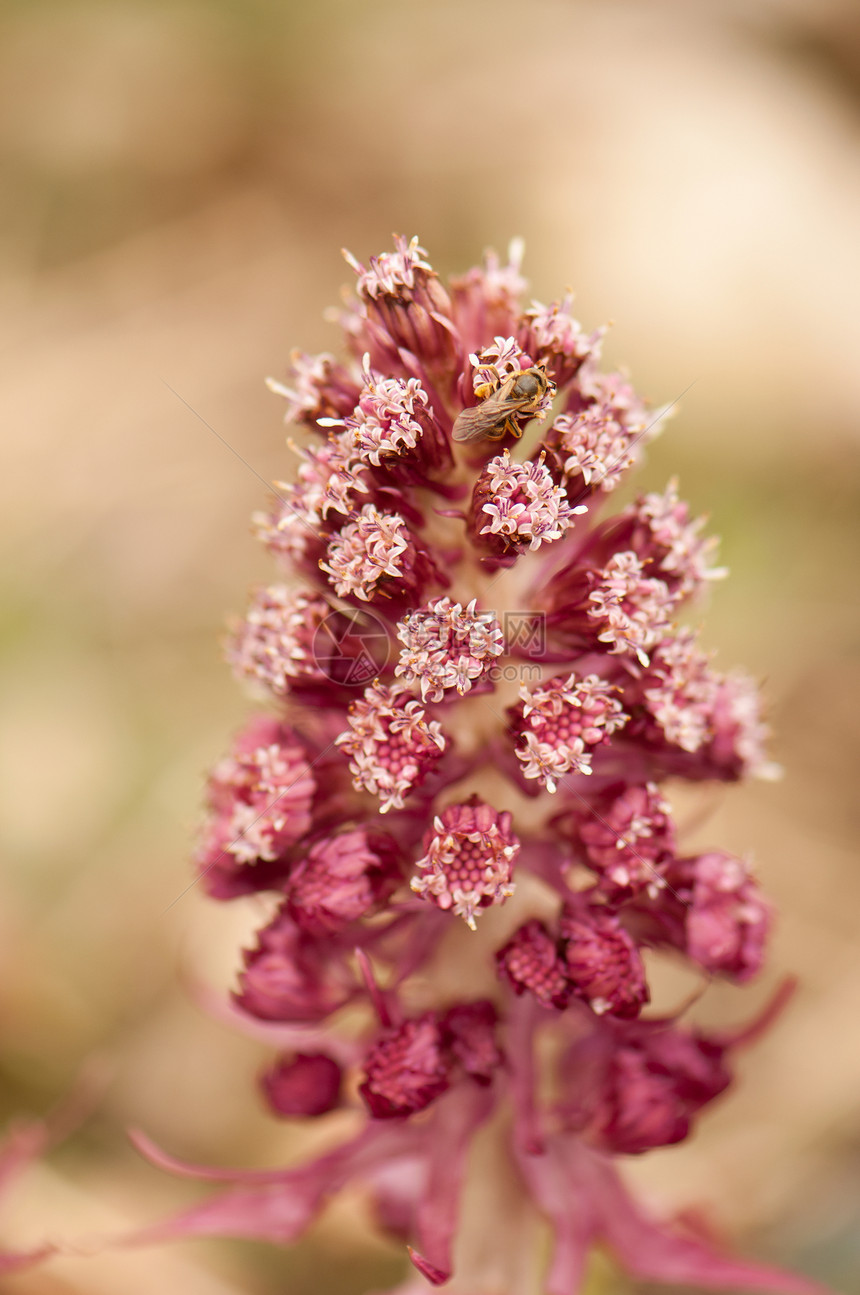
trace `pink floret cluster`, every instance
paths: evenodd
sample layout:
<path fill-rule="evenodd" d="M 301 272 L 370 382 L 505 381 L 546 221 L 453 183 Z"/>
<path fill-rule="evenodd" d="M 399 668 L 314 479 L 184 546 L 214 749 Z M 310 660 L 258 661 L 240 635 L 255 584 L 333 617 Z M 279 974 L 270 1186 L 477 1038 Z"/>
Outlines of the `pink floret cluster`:
<path fill-rule="evenodd" d="M 674 482 L 611 513 L 612 495 L 661 425 L 623 375 L 600 369 L 601 330 L 583 331 L 568 296 L 546 307 L 525 297 L 517 247 L 444 285 L 416 240 L 396 239 L 394 250 L 352 265 L 357 283 L 340 314 L 342 355 L 293 355 L 290 375 L 270 385 L 287 400 L 287 417 L 308 433 L 296 475 L 254 520 L 278 570 L 231 632 L 229 661 L 265 702 L 212 773 L 197 861 L 200 883 L 216 900 L 265 903 L 268 915 L 240 959 L 233 1009 L 249 1030 L 281 1040 L 260 1087 L 274 1116 L 311 1119 L 352 1110 L 353 1135 L 339 1147 L 295 1169 L 190 1174 L 228 1179 L 230 1186 L 148 1233 L 150 1238 L 220 1232 L 289 1243 L 311 1223 L 329 1196 L 352 1179 L 372 1197 L 380 1227 L 402 1243 L 427 1282 L 448 1281 L 471 1139 L 495 1114 L 522 1205 L 549 1220 L 556 1246 L 542 1287 L 552 1295 L 574 1295 L 591 1245 L 603 1242 L 636 1278 L 749 1289 L 804 1291 L 810 1284 L 759 1265 L 737 1262 L 690 1232 L 653 1220 L 626 1194 L 617 1159 L 684 1140 L 699 1113 L 730 1084 L 733 1052 L 753 1031 L 710 1033 L 649 1004 L 648 959 L 674 957 L 709 978 L 746 982 L 761 969 L 772 914 L 747 863 L 719 850 L 685 855 L 672 817 L 670 780 L 729 782 L 772 773 L 755 686 L 741 675 L 719 673 L 682 616 L 722 570 Z M 452 441 L 456 415 L 496 392 L 511 373 L 541 364 L 557 390 L 520 439 Z M 485 1217 L 488 1244 L 504 1249 L 508 1239 Z M 148 1145 L 153 1160 L 178 1166 Z"/>

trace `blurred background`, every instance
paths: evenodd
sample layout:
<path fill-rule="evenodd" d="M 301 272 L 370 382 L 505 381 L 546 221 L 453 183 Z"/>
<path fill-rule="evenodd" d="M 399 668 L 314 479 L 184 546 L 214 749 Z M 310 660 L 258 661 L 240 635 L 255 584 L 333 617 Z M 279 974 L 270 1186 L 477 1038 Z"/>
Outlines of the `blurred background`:
<path fill-rule="evenodd" d="M 348 279 L 341 244 L 361 258 L 390 247 L 390 232 L 418 233 L 440 273 L 458 273 L 521 233 L 534 296 L 547 302 L 571 285 L 585 327 L 613 319 L 607 358 L 628 364 L 640 391 L 661 403 L 690 388 L 636 485 L 658 489 L 673 472 L 695 507 L 709 512 L 733 578 L 715 589 L 706 630 L 724 668 L 742 663 L 766 681 L 783 781 L 706 794 L 689 805 L 690 841 L 749 853 L 781 914 L 769 971 L 755 989 L 712 989 L 697 1018 L 718 1024 L 748 1018 L 788 970 L 801 976 L 800 992 L 769 1038 L 741 1058 L 739 1087 L 707 1114 L 690 1144 L 649 1155 L 629 1168 L 644 1194 L 665 1212 L 695 1201 L 745 1252 L 797 1267 L 843 1291 L 860 1290 L 860 961 L 857 937 L 858 613 L 855 593 L 860 492 L 860 12 L 855 0 L 581 0 L 294 3 L 289 0 L 7 0 L 0 10 L 0 358 L 3 722 L 0 734 L 0 800 L 5 860 L 0 880 L 0 1115 L 42 1114 L 95 1063 L 103 1089 L 94 1115 L 3 1204 L 7 1241 L 111 1232 L 160 1215 L 198 1192 L 146 1166 L 126 1144 L 124 1129 L 139 1124 L 166 1147 L 207 1163 L 272 1165 L 304 1144 L 263 1112 L 253 1086 L 263 1051 L 195 1007 L 190 978 L 225 984 L 253 915 L 185 891 L 203 774 L 248 708 L 219 657 L 224 618 L 271 569 L 247 531 L 270 478 L 293 474 L 278 402 L 263 386 L 296 345 L 313 352 L 337 344 L 321 315 Z M 221 1242 L 57 1262 L 1 1286 L 24 1295 L 134 1295 L 160 1287 L 198 1295 L 355 1294 L 392 1285 L 404 1268 L 397 1251 L 368 1239 L 367 1217 L 348 1199 L 293 1251 Z M 628 1289 L 598 1262 L 595 1288 Z"/>

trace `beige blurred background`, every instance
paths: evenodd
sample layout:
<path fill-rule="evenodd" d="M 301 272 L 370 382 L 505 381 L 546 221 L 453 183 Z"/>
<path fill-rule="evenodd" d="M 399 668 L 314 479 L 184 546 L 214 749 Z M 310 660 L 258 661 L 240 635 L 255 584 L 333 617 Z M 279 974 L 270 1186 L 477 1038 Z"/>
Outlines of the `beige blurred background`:
<path fill-rule="evenodd" d="M 253 909 L 218 907 L 191 889 L 187 857 L 204 773 L 247 707 L 218 656 L 224 616 L 270 568 L 247 531 L 268 479 L 292 473 L 278 402 L 262 385 L 296 345 L 312 351 L 335 343 L 322 314 L 349 275 L 337 249 L 346 244 L 361 258 L 389 246 L 390 232 L 418 233 L 442 273 L 457 272 L 522 233 L 534 295 L 546 301 L 571 284 L 584 325 L 615 319 L 607 351 L 655 401 L 689 390 L 639 483 L 658 488 L 674 471 L 697 508 L 709 511 L 734 577 L 715 591 L 706 632 L 725 666 L 744 664 L 767 679 L 783 781 L 692 798 L 685 815 L 711 814 L 687 839 L 750 853 L 781 914 L 771 965 L 760 987 L 712 990 L 698 1018 L 719 1023 L 747 1018 L 787 970 L 800 974 L 803 988 L 769 1039 L 741 1059 L 739 1089 L 707 1114 L 691 1144 L 644 1157 L 630 1174 L 663 1210 L 699 1202 L 746 1251 L 800 1268 L 844 1291 L 860 1289 L 860 963 L 857 938 L 858 621 L 856 595 L 860 448 L 860 13 L 855 0 L 470 2 L 211 0 L 7 0 L 0 10 L 0 358 L 3 722 L 0 734 L 0 793 L 5 865 L 0 876 L 0 1115 L 43 1112 L 95 1057 L 105 1078 L 96 1112 L 66 1146 L 34 1169 L 3 1210 L 7 1240 L 111 1231 L 159 1215 L 196 1192 L 144 1165 L 124 1142 L 133 1123 L 182 1155 L 225 1164 L 274 1163 L 301 1145 L 258 1106 L 252 1080 L 264 1053 L 193 1006 L 189 976 L 225 983 Z M 365 1216 L 347 1201 L 292 1252 L 223 1242 L 60 1262 L 1 1286 L 24 1295 L 134 1295 L 160 1288 L 200 1295 L 353 1294 L 394 1284 L 403 1268 L 397 1250 L 368 1242 Z M 598 1264 L 594 1288 L 628 1289 Z"/>

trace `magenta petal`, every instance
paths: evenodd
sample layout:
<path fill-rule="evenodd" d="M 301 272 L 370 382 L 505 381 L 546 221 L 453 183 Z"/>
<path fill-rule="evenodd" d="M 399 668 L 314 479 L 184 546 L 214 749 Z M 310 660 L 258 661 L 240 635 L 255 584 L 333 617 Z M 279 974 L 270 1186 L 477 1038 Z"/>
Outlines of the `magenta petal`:
<path fill-rule="evenodd" d="M 208 1236 L 225 1236 L 266 1241 L 275 1244 L 285 1244 L 293 1241 L 302 1234 L 315 1218 L 329 1189 L 327 1183 L 273 1183 L 249 1187 L 239 1187 L 219 1194 L 171 1218 L 129 1234 L 119 1240 L 122 1245 L 157 1244 L 172 1240 Z"/>
<path fill-rule="evenodd" d="M 541 1154 L 533 1154 L 520 1138 L 514 1137 L 514 1155 L 525 1184 L 538 1207 L 550 1223 L 554 1234 L 554 1246 L 550 1269 L 545 1281 L 546 1295 L 575 1295 L 580 1290 L 590 1247 L 596 1232 L 596 1223 L 587 1187 L 576 1182 L 556 1143 L 551 1143 L 547 1151 Z"/>
<path fill-rule="evenodd" d="M 50 1244 L 45 1244 L 26 1251 L 16 1251 L 0 1252 L 0 1275 L 17 1272 L 38 1264 L 57 1252 L 57 1247 Z"/>
<path fill-rule="evenodd" d="M 411 1261 L 417 1269 L 432 1285 L 437 1286 L 446 1283 L 450 1277 L 450 1272 L 438 1269 L 412 1247 L 408 1246 L 408 1252 Z"/>
<path fill-rule="evenodd" d="M 279 1245 L 295 1240 L 313 1221 L 329 1195 L 343 1187 L 353 1177 L 367 1175 L 396 1159 L 414 1154 L 417 1132 L 405 1126 L 368 1124 L 357 1137 L 306 1165 L 286 1170 L 221 1170 L 192 1165 L 169 1156 L 140 1134 L 133 1136 L 138 1149 L 159 1167 L 181 1175 L 217 1181 L 229 1181 L 237 1185 L 163 1221 L 119 1238 L 122 1245 L 147 1244 L 197 1236 L 216 1235 L 266 1240 Z"/>
<path fill-rule="evenodd" d="M 436 1285 L 450 1278 L 452 1267 L 451 1249 L 458 1216 L 467 1157 L 472 1137 L 494 1108 L 495 1100 L 490 1090 L 470 1083 L 458 1087 L 439 1103 L 433 1123 L 426 1131 L 429 1172 L 424 1194 L 417 1212 L 416 1235 L 421 1254 L 410 1250 L 411 1261 Z M 438 1275 L 430 1277 L 430 1269 Z"/>
<path fill-rule="evenodd" d="M 193 980 L 186 980 L 189 993 L 199 1007 L 214 1019 L 233 1028 L 278 1050 L 310 1051 L 322 1050 L 327 1052 L 343 1065 L 352 1064 L 357 1058 L 359 1050 L 351 1040 L 342 1038 L 332 1029 L 305 1024 L 294 1025 L 286 1023 L 262 1020 L 251 1016 L 239 1008 L 229 999 L 209 986 Z"/>
<path fill-rule="evenodd" d="M 790 1295 L 822 1295 L 826 1288 L 812 1281 L 773 1267 L 734 1259 L 700 1240 L 695 1240 L 645 1215 L 630 1197 L 610 1161 L 580 1145 L 576 1149 L 577 1171 L 583 1173 L 599 1215 L 599 1231 L 630 1275 L 641 1279 L 714 1288 L 786 1293 Z"/>

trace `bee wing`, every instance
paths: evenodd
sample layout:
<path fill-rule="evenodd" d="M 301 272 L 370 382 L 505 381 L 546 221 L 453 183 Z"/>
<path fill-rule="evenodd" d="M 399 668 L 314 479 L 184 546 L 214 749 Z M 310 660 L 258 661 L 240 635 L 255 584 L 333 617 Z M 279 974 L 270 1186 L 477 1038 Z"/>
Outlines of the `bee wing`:
<path fill-rule="evenodd" d="M 504 399 L 500 402 L 497 395 L 489 398 L 480 405 L 462 410 L 455 420 L 451 438 L 457 442 L 466 443 L 481 439 L 495 431 L 514 413 L 529 403 L 530 398 Z"/>

